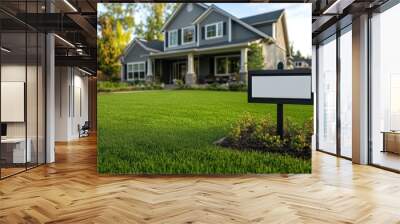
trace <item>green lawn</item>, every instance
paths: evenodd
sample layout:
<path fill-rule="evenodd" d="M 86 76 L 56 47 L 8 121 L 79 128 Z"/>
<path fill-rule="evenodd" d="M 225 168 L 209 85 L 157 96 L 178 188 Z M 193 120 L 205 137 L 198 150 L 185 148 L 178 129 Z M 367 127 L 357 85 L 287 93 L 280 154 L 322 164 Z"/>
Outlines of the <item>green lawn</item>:
<path fill-rule="evenodd" d="M 98 94 L 98 121 L 99 125 L 98 142 L 98 169 L 100 173 L 123 174 L 233 174 L 256 173 L 311 173 L 311 161 L 282 155 L 222 148 L 215 146 L 213 142 L 225 136 L 234 122 L 246 112 L 262 117 L 268 114 L 275 118 L 276 106 L 265 104 L 247 104 L 247 93 L 241 92 L 199 91 L 189 90 L 162 90 L 138 92 Z M 300 122 L 312 117 L 312 106 L 286 105 L 285 110 L 285 116 L 289 116 Z"/>

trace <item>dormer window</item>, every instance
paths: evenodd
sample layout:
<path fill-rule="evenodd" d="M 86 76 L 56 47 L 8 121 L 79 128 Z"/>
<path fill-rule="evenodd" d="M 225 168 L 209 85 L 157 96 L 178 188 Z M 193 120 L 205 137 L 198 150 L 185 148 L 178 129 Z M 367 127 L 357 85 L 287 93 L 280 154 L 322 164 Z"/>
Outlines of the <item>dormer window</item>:
<path fill-rule="evenodd" d="M 223 22 L 216 22 L 218 23 L 209 24 L 205 26 L 205 39 L 211 39 L 218 38 L 223 36 Z"/>
<path fill-rule="evenodd" d="M 182 28 L 182 44 L 189 44 L 194 43 L 195 39 L 195 28 L 194 26 L 190 26 L 188 27 Z"/>
<path fill-rule="evenodd" d="M 170 47 L 174 47 L 178 45 L 178 32 L 177 30 L 173 30 L 169 32 L 168 33 L 168 46 Z"/>

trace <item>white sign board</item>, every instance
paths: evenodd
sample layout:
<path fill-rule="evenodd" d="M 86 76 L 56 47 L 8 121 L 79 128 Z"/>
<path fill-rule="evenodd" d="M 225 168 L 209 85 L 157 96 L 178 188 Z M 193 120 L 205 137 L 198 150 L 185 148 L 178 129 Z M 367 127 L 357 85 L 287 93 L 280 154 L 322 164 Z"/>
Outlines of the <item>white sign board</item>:
<path fill-rule="evenodd" d="M 285 70 L 263 71 L 259 71 L 249 74 L 248 92 L 249 96 L 249 102 L 270 103 L 276 103 L 285 104 L 289 103 L 298 104 L 312 104 L 312 85 L 311 70 L 310 73 L 303 69 L 296 74 L 296 70 Z"/>
<path fill-rule="evenodd" d="M 25 93 L 25 89 L 24 82 L 1 82 L 1 122 L 24 122 L 24 107 Z"/>

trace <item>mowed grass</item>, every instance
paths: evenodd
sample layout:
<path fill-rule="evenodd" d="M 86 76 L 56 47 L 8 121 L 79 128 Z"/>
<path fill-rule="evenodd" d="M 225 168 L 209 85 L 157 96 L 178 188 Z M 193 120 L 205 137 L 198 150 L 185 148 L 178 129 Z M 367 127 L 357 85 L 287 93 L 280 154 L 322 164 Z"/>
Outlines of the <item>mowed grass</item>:
<path fill-rule="evenodd" d="M 276 106 L 267 104 L 247 104 L 247 93 L 241 92 L 228 92 L 183 90 L 179 91 L 162 90 L 138 92 L 98 94 L 98 122 L 99 126 L 98 139 L 98 169 L 100 173 L 119 174 L 236 174 L 259 173 L 311 173 L 311 161 L 284 155 L 229 149 L 215 146 L 213 142 L 227 135 L 232 124 L 247 112 L 259 117 L 267 116 L 276 117 Z M 301 123 L 312 116 L 312 106 L 285 105 L 285 115 Z"/>

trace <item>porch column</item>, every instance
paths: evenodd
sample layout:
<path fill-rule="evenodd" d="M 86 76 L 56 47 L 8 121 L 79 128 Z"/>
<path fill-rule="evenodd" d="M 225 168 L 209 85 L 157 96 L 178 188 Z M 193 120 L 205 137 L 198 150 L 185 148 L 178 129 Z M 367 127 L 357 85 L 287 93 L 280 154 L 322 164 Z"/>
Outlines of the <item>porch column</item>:
<path fill-rule="evenodd" d="M 240 81 L 247 83 L 247 76 L 248 72 L 247 63 L 248 62 L 247 58 L 248 48 L 242 48 L 241 51 L 240 69 L 239 74 L 240 72 Z"/>
<path fill-rule="evenodd" d="M 194 69 L 194 58 L 193 53 L 189 53 L 188 55 L 187 66 L 187 73 L 185 77 L 185 84 L 190 85 L 192 85 L 196 83 L 196 75 Z"/>
<path fill-rule="evenodd" d="M 147 61 L 147 69 L 146 80 L 151 81 L 153 80 L 153 73 L 152 68 L 153 70 L 152 61 L 154 61 L 150 58 L 148 58 Z"/>

